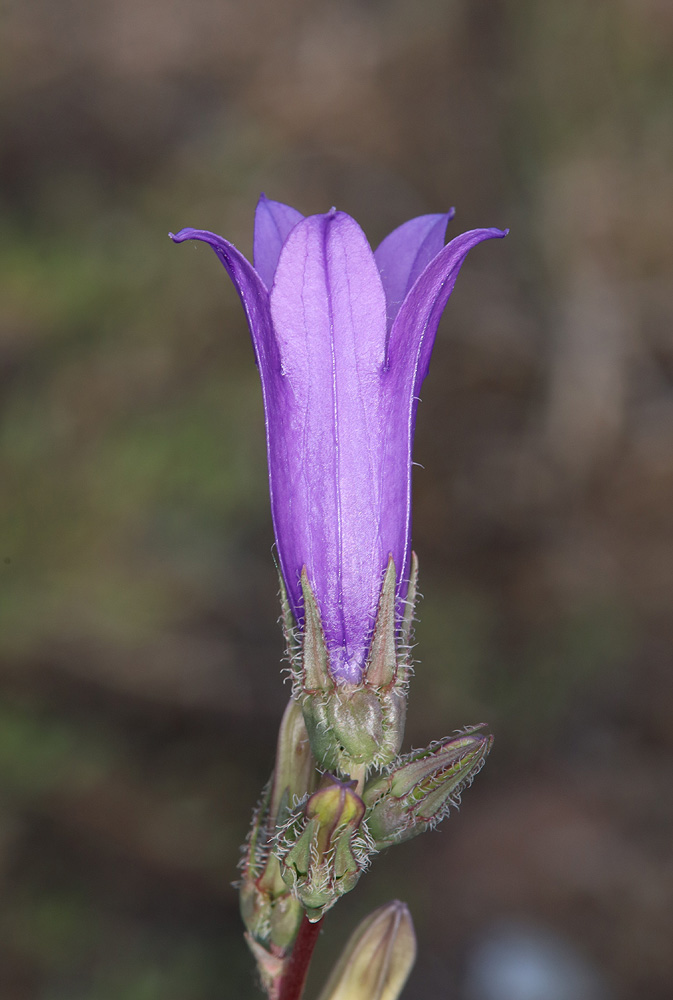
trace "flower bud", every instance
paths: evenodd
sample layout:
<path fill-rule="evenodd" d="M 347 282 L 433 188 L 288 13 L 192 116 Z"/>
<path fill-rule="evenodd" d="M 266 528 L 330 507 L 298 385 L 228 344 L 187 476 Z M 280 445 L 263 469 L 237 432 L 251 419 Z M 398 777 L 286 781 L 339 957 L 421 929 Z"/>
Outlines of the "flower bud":
<path fill-rule="evenodd" d="M 349 940 L 318 1000 L 397 1000 L 405 984 L 416 957 L 416 943 L 412 921 L 407 905 L 398 901 L 393 901 L 379 908 L 361 922 Z"/>
<path fill-rule="evenodd" d="M 246 937 L 256 959 L 262 980 L 268 992 L 273 993 L 271 986 L 282 973 L 284 960 L 294 941 L 303 915 L 302 905 L 283 880 L 278 859 L 272 851 L 277 832 L 286 824 L 298 802 L 315 788 L 316 770 L 301 710 L 295 701 L 291 699 L 284 714 L 279 733 L 274 773 L 254 816 L 251 830 L 245 848 L 240 886 L 240 904 L 242 917 L 248 933 Z"/>
<path fill-rule="evenodd" d="M 380 767 L 391 762 L 399 751 L 404 733 L 409 665 L 407 659 L 410 614 L 400 624 L 397 613 L 396 576 L 395 566 L 391 558 L 383 581 L 376 620 L 363 678 L 357 683 L 335 679 L 322 627 L 320 612 L 305 572 L 301 575 L 304 604 L 303 644 L 298 668 L 295 672 L 295 695 L 301 702 L 313 753 L 321 768 L 348 774 L 371 767 Z M 415 591 L 415 578 L 409 588 L 411 596 Z"/>
<path fill-rule="evenodd" d="M 493 737 L 476 733 L 480 727 L 471 727 L 456 737 L 432 744 L 427 749 L 415 751 L 399 759 L 386 773 L 367 784 L 363 793 L 363 800 L 367 806 L 366 825 L 377 850 L 405 841 L 437 825 L 448 813 L 451 805 L 458 805 L 462 791 L 469 786 L 481 768 L 492 745 Z"/>
<path fill-rule="evenodd" d="M 302 811 L 291 820 L 279 836 L 276 851 L 281 863 L 282 878 L 287 886 L 291 888 L 306 910 L 309 920 L 316 921 L 344 894 L 354 887 L 367 864 L 371 846 L 359 830 L 365 811 L 365 805 L 355 791 L 356 781 L 343 782 L 326 773 L 316 793 L 311 795 Z"/>

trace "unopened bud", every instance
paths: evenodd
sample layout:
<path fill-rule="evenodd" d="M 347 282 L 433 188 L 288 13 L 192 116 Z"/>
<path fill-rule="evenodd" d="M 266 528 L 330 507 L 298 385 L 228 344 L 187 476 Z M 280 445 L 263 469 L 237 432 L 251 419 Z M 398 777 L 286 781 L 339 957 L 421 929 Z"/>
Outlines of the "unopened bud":
<path fill-rule="evenodd" d="M 324 775 L 321 785 L 308 800 L 303 810 L 287 826 L 278 840 L 276 854 L 280 857 L 282 876 L 286 885 L 292 889 L 306 910 L 309 920 L 316 921 L 344 894 L 354 887 L 367 863 L 371 844 L 358 832 L 366 809 L 356 790 L 356 781 L 342 782 L 330 775 Z"/>
<path fill-rule="evenodd" d="M 374 630 L 364 676 L 360 684 L 336 681 L 330 673 L 329 655 L 323 634 L 320 612 L 305 571 L 302 575 L 304 606 L 303 646 L 295 668 L 295 697 L 301 701 L 314 755 L 322 769 L 349 774 L 364 768 L 384 766 L 392 761 L 399 751 L 404 733 L 409 665 L 407 657 L 410 614 L 400 623 L 398 619 L 395 566 L 391 557 L 383 582 Z M 416 562 L 410 593 L 415 594 Z"/>
<path fill-rule="evenodd" d="M 313 791 L 317 784 L 316 762 L 312 754 L 309 740 L 300 705 L 292 698 L 284 713 L 278 736 L 276 758 L 272 782 L 270 812 L 277 827 L 282 826 L 294 808 L 296 801 Z"/>
<path fill-rule="evenodd" d="M 393 901 L 376 910 L 359 925 L 349 940 L 318 1000 L 397 1000 L 406 982 L 416 957 L 416 943 L 412 921 L 407 905 L 398 901 Z"/>
<path fill-rule="evenodd" d="M 262 980 L 268 993 L 273 995 L 273 984 L 282 971 L 284 959 L 294 942 L 303 914 L 302 905 L 282 879 L 278 858 L 271 852 L 278 830 L 286 824 L 298 802 L 315 788 L 316 770 L 301 710 L 295 701 L 291 700 L 284 714 L 279 733 L 274 773 L 254 816 L 243 859 L 240 898 L 241 913 L 248 932 L 246 937 L 256 959 Z"/>
<path fill-rule="evenodd" d="M 458 805 L 462 791 L 469 786 L 483 765 L 493 742 L 492 736 L 477 734 L 478 726 L 465 731 L 459 736 L 436 743 L 424 750 L 415 751 L 403 757 L 388 769 L 387 773 L 366 785 L 362 798 L 367 807 L 366 824 L 377 850 L 405 841 L 438 824 L 448 813 L 451 805 Z"/>

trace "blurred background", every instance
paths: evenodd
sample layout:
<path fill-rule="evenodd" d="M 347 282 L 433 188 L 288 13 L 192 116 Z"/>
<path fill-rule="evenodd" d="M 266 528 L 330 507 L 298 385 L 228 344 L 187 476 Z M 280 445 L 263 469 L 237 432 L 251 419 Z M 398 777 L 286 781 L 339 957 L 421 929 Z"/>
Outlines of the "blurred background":
<path fill-rule="evenodd" d="M 667 0 L 193 0 L 4 0 L 0 40 L 0 608 L 0 996 L 5 1000 L 250 1000 L 258 994 L 230 885 L 256 797 L 271 768 L 276 727 L 285 703 L 260 391 L 241 307 L 219 263 L 203 245 L 172 246 L 166 234 L 187 225 L 214 229 L 251 253 L 254 205 L 261 190 L 310 214 L 336 206 L 356 216 L 374 243 L 412 215 L 458 208 L 450 234 L 480 226 L 511 226 L 507 241 L 482 245 L 469 256 L 441 326 L 417 427 L 414 532 L 423 589 L 407 747 L 486 719 L 497 737 L 492 757 L 457 813 L 437 831 L 377 859 L 365 881 L 330 914 L 316 959 L 312 996 L 355 922 L 391 897 L 409 902 L 421 948 L 405 1000 L 668 1000 L 673 994 L 673 330 L 673 8 Z"/>

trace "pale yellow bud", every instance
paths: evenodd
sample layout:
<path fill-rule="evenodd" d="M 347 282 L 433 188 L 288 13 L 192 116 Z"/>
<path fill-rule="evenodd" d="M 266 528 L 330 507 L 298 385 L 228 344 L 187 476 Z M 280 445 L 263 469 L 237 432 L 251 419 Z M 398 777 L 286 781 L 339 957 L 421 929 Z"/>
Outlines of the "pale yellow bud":
<path fill-rule="evenodd" d="M 416 941 L 411 916 L 406 905 L 399 901 L 393 901 L 376 910 L 359 925 L 349 940 L 318 1000 L 397 1000 L 408 978 L 416 957 Z"/>

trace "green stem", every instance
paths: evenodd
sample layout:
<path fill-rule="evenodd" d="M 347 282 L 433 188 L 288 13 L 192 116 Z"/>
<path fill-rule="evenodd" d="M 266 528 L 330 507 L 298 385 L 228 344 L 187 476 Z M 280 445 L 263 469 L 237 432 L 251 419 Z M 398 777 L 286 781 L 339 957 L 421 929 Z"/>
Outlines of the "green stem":
<path fill-rule="evenodd" d="M 308 971 L 314 948 L 318 938 L 324 918 L 314 923 L 310 923 L 305 913 L 281 984 L 278 1000 L 301 1000 Z"/>
<path fill-rule="evenodd" d="M 361 796 L 363 791 L 366 772 L 366 766 L 363 765 L 352 767 L 351 771 L 350 778 L 357 781 L 356 794 Z"/>

